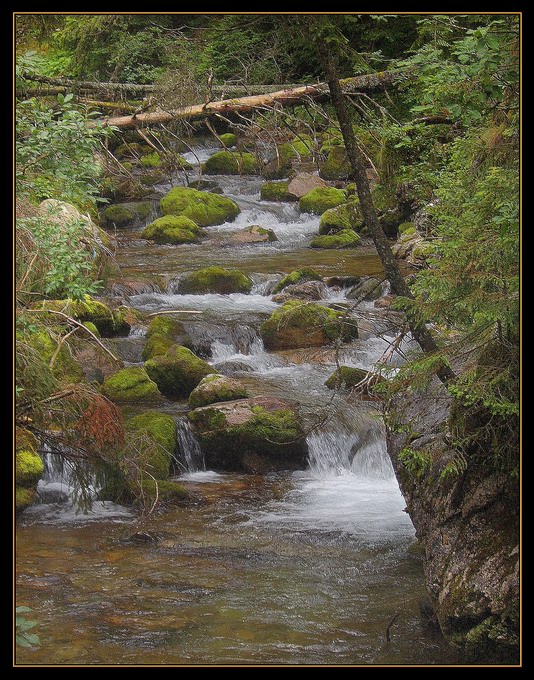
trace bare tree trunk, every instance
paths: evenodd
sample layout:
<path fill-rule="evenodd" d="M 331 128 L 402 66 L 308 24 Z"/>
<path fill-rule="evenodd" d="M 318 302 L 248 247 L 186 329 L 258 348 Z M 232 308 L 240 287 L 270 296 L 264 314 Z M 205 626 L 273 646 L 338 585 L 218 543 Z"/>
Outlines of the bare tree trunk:
<path fill-rule="evenodd" d="M 385 276 L 390 282 L 395 293 L 404 297 L 413 299 L 413 295 L 401 272 L 387 239 L 379 222 L 376 210 L 372 199 L 370 187 L 366 172 L 366 161 L 357 144 L 353 130 L 348 105 L 337 73 L 334 56 L 326 43 L 320 43 L 320 50 L 331 98 L 339 123 L 343 138 L 347 156 L 351 167 L 352 177 L 355 181 L 363 218 L 373 241 L 385 271 Z M 412 335 L 424 352 L 430 354 L 438 351 L 438 347 L 427 327 L 416 320 L 411 314 L 407 314 L 407 319 Z M 442 383 L 446 383 L 456 377 L 449 366 L 443 366 L 437 374 Z"/>

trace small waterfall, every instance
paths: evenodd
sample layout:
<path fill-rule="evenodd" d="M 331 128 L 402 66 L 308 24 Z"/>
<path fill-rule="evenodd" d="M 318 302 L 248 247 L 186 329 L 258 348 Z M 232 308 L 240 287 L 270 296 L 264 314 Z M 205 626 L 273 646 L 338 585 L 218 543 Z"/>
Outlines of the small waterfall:
<path fill-rule="evenodd" d="M 186 472 L 205 471 L 205 465 L 204 456 L 199 443 L 191 429 L 187 418 L 180 418 L 177 422 L 177 432 L 178 446 L 180 461 L 185 468 Z"/>

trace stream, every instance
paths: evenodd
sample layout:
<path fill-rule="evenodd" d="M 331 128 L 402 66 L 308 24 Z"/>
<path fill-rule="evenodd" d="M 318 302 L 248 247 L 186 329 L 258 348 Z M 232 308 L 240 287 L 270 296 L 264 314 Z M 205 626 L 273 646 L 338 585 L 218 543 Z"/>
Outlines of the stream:
<path fill-rule="evenodd" d="M 418 606 L 424 592 L 422 563 L 414 532 L 388 458 L 382 421 L 370 402 L 350 401 L 323 386 L 335 367 L 334 350 L 322 347 L 266 353 L 257 329 L 277 306 L 269 294 L 281 274 L 309 265 L 324 275 L 381 275 L 381 265 L 372 247 L 338 251 L 310 249 L 309 242 L 318 229 L 319 217 L 300 213 L 296 204 L 263 202 L 259 198 L 260 178 L 221 176 L 213 178 L 224 192 L 242 207 L 235 222 L 204 229 L 209 240 L 199 245 L 166 246 L 147 243 L 132 229 L 118 233 L 118 262 L 126 279 L 158 281 L 142 292 L 125 296 L 124 303 L 146 312 L 184 310 L 180 318 L 198 353 L 220 372 L 242 380 L 252 396 L 266 395 L 299 400 L 308 432 L 309 469 L 261 476 L 207 471 L 199 447 L 186 422 L 187 403 L 167 401 L 158 409 L 172 414 L 177 421 L 179 445 L 178 479 L 197 500 L 195 504 L 157 512 L 141 524 L 135 510 L 99 500 L 84 514 L 73 500 L 69 472 L 49 459 L 38 489 L 42 502 L 24 511 L 17 525 L 16 604 L 30 606 L 42 644 L 32 649 L 17 648 L 18 664 L 148 664 L 161 665 L 288 664 L 299 665 L 458 664 L 456 652 L 423 624 Z M 339 351 L 339 363 L 371 369 L 396 334 L 388 314 L 370 302 L 358 309 L 360 338 Z M 255 284 L 250 295 L 180 295 L 175 292 L 180 275 L 211 264 L 237 268 L 250 275 Z M 280 240 L 274 243 L 227 245 L 228 235 L 252 224 L 272 228 Z M 129 337 L 109 341 L 128 366 L 141 363 L 144 331 L 134 326 Z M 324 304 L 346 303 L 346 289 L 326 289 Z M 201 161 L 218 149 L 203 144 L 195 151 Z M 385 629 L 397 614 L 388 641 Z M 171 185 L 160 185 L 155 188 L 163 195 Z"/>

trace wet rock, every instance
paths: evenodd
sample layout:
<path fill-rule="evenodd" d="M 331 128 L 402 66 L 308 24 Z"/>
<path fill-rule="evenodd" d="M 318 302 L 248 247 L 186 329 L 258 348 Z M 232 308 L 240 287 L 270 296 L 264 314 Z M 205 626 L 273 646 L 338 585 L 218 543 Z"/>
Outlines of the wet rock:
<path fill-rule="evenodd" d="M 353 230 L 359 233 L 363 228 L 364 224 L 358 198 L 352 197 L 348 201 L 334 208 L 328 209 L 322 214 L 319 227 L 319 235 L 331 235 L 342 231 Z"/>
<path fill-rule="evenodd" d="M 360 236 L 351 230 L 343 230 L 331 235 L 317 236 L 313 237 L 310 244 L 311 248 L 334 249 L 352 248 L 356 247 L 360 240 Z"/>
<path fill-rule="evenodd" d="M 100 212 L 100 218 L 102 226 L 107 228 L 111 228 L 115 227 L 120 228 L 131 226 L 146 219 L 152 210 L 152 204 L 149 200 L 142 202 L 132 202 L 110 205 Z"/>
<path fill-rule="evenodd" d="M 260 167 L 260 163 L 258 159 L 254 154 L 247 152 L 233 152 L 225 150 L 215 153 L 202 164 L 202 172 L 208 175 L 218 174 L 239 175 L 254 175 L 259 173 Z"/>
<path fill-rule="evenodd" d="M 156 383 L 152 381 L 143 367 L 129 367 L 121 370 L 111 375 L 105 379 L 102 385 L 102 393 L 112 401 L 119 403 L 135 403 L 145 401 L 161 401 L 161 394 Z"/>
<path fill-rule="evenodd" d="M 389 308 L 397 295 L 389 294 L 378 299 L 374 302 L 374 306 L 378 308 L 387 309 Z"/>
<path fill-rule="evenodd" d="M 216 193 L 220 193 L 222 190 L 218 183 L 214 180 L 202 178 L 198 180 L 193 181 L 188 184 L 188 188 L 192 188 L 192 189 L 208 191 Z"/>
<path fill-rule="evenodd" d="M 125 297 L 150 293 L 159 293 L 163 292 L 163 288 L 161 282 L 140 280 L 121 279 L 110 283 L 108 281 L 108 286 L 106 289 L 106 294 L 115 297 Z"/>
<path fill-rule="evenodd" d="M 196 223 L 200 227 L 204 227 L 222 224 L 228 221 L 233 221 L 240 212 L 239 206 L 232 200 L 227 197 L 183 187 L 174 187 L 160 202 L 160 206 L 164 215 L 184 216 Z"/>
<path fill-rule="evenodd" d="M 372 301 L 376 300 L 381 296 L 383 287 L 383 282 L 378 279 L 371 277 L 364 277 L 358 285 L 357 285 L 348 292 L 346 297 L 350 300 L 361 300 Z"/>
<path fill-rule="evenodd" d="M 322 281 L 320 274 L 313 269 L 308 267 L 305 267 L 300 269 L 292 271 L 292 272 L 282 277 L 273 289 L 273 294 L 276 294 L 283 290 L 287 286 L 305 282 L 308 281 Z"/>
<path fill-rule="evenodd" d="M 329 187 L 312 189 L 299 200 L 299 207 L 302 212 L 312 213 L 319 215 L 323 214 L 327 210 L 336 207 L 346 201 L 346 194 L 342 190 Z"/>
<path fill-rule="evenodd" d="M 206 267 L 183 277 L 179 282 L 178 287 L 179 292 L 185 294 L 196 294 L 217 293 L 221 294 L 240 293 L 249 293 L 252 287 L 252 280 L 247 276 L 238 270 L 230 269 L 226 269 L 219 267 Z"/>
<path fill-rule="evenodd" d="M 278 241 L 278 239 L 275 233 L 272 229 L 265 228 L 258 225 L 251 225 L 238 232 L 233 233 L 228 239 L 228 244 L 251 243 L 266 243 Z"/>
<path fill-rule="evenodd" d="M 145 227 L 141 234 L 142 237 L 162 244 L 173 244 L 196 243 L 200 241 L 202 234 L 202 230 L 190 219 L 184 216 L 167 215 L 157 219 Z"/>
<path fill-rule="evenodd" d="M 145 544 L 155 544 L 159 543 L 161 539 L 159 534 L 155 532 L 145 531 L 140 531 L 130 535 L 125 541 L 126 542 L 132 543 L 140 545 Z"/>
<path fill-rule="evenodd" d="M 282 292 L 275 295 L 272 298 L 274 302 L 283 303 L 287 302 L 293 299 L 298 299 L 312 301 L 320 300 L 325 296 L 327 288 L 325 284 L 321 281 L 309 281 L 302 283 L 289 285 L 284 288 Z"/>
<path fill-rule="evenodd" d="M 289 183 L 287 187 L 287 192 L 291 195 L 295 197 L 295 199 L 299 199 L 311 191 L 312 189 L 328 187 L 328 183 L 315 174 L 309 173 L 298 173 Z"/>
<path fill-rule="evenodd" d="M 184 346 L 174 345 L 163 355 L 154 357 L 145 363 L 146 372 L 164 395 L 173 398 L 187 397 L 204 377 L 214 372 L 212 367 Z"/>
<path fill-rule="evenodd" d="M 385 381 L 383 377 L 378 374 L 373 373 L 360 368 L 342 365 L 338 367 L 325 382 L 325 386 L 329 389 L 343 389 L 352 390 L 360 383 L 365 380 L 366 384 L 358 388 L 360 396 L 371 396 L 373 393 L 373 387 Z"/>
<path fill-rule="evenodd" d="M 281 181 L 273 182 L 275 181 L 262 184 L 260 191 L 260 196 L 261 200 L 282 202 L 287 201 L 293 201 L 297 200 L 295 195 L 288 190 L 288 182 Z"/>
<path fill-rule="evenodd" d="M 318 304 L 295 301 L 290 301 L 272 313 L 270 318 L 261 325 L 260 332 L 266 348 L 274 350 L 326 345 L 336 340 L 345 342 L 358 337 L 356 321 L 352 319 L 345 319 L 343 312 L 338 312 Z"/>
<path fill-rule="evenodd" d="M 349 275 L 345 276 L 337 276 L 325 277 L 324 280 L 325 284 L 329 287 L 349 288 L 355 286 L 360 283 L 362 277 L 356 276 L 352 276 Z"/>
<path fill-rule="evenodd" d="M 189 405 L 192 409 L 218 402 L 231 401 L 248 397 L 247 388 L 237 380 L 217 374 L 210 374 L 201 380 L 198 386 L 193 390 L 189 396 Z"/>
<path fill-rule="evenodd" d="M 216 470 L 243 470 L 249 472 L 293 469 L 301 469 L 306 466 L 307 450 L 305 436 L 295 403 L 270 397 L 257 397 L 255 398 L 213 404 L 191 411 L 188 416 L 194 430 L 201 442 L 208 466 Z"/>
<path fill-rule="evenodd" d="M 89 382 L 95 381 L 101 383 L 108 377 L 119 369 L 123 367 L 123 362 L 115 360 L 99 346 L 93 342 L 75 347 L 73 353 L 76 360 L 83 370 L 85 375 L 85 380 Z"/>

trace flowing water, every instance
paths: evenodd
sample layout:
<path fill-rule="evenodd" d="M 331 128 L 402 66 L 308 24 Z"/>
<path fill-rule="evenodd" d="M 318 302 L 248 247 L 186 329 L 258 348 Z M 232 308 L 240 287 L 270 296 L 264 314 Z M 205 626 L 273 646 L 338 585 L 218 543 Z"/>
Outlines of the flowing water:
<path fill-rule="evenodd" d="M 127 277 L 160 276 L 165 282 L 126 298 L 126 303 L 144 311 L 183 310 L 180 317 L 194 346 L 219 372 L 241 379 L 253 395 L 271 395 L 299 400 L 308 433 L 309 469 L 263 476 L 218 473 L 205 468 L 202 452 L 187 424 L 185 402 L 168 402 L 161 408 L 175 416 L 179 443 L 175 471 L 195 500 L 190 506 L 164 510 L 141 523 L 134 510 L 98 501 L 84 514 L 73 500 L 71 474 L 48 455 L 46 475 L 39 485 L 42 503 L 23 512 L 17 531 L 17 604 L 31 607 L 43 645 L 17 651 L 18 664 L 289 664 L 306 665 L 447 664 L 459 661 L 442 640 L 423 627 L 418 606 L 424 591 L 422 567 L 413 529 L 387 455 L 382 421 L 369 403 L 352 403 L 326 389 L 323 383 L 335 368 L 336 354 L 329 347 L 266 353 L 258 333 L 259 324 L 277 307 L 269 294 L 280 273 L 311 264 L 324 275 L 365 275 L 382 273 L 377 257 L 369 248 L 347 251 L 316 251 L 307 247 L 320 218 L 299 214 L 296 205 L 260 202 L 258 178 L 217 177 L 217 182 L 243 209 L 235 222 L 207 229 L 211 239 L 202 245 L 174 247 L 149 245 L 130 232 L 120 237 L 119 262 Z M 180 295 L 175 292 L 179 275 L 209 264 L 237 266 L 251 275 L 256 285 L 250 295 Z M 371 369 L 396 334 L 391 320 L 368 303 L 359 310 L 360 339 L 339 351 L 340 363 Z M 273 244 L 225 246 L 227 235 L 251 223 L 273 228 L 280 240 Z M 135 328 L 129 338 L 114 340 L 114 346 L 128 364 L 139 364 L 144 332 Z M 325 290 L 325 303 L 346 303 L 345 290 Z M 202 160 L 214 150 L 203 147 L 197 152 Z M 388 643 L 385 630 L 396 614 Z"/>

